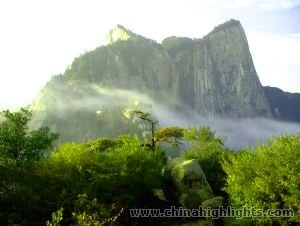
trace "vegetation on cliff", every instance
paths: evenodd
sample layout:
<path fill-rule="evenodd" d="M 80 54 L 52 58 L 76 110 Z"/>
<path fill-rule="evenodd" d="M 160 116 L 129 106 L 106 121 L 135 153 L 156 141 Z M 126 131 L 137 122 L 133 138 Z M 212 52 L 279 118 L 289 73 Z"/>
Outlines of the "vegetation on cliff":
<path fill-rule="evenodd" d="M 99 135 L 111 138 L 120 134 L 135 131 L 138 125 L 130 119 L 125 117 L 123 113 L 127 108 L 132 109 L 137 102 L 141 106 L 136 108 L 145 109 L 144 104 L 149 107 L 145 110 L 153 113 L 154 107 L 163 106 L 166 110 L 181 112 L 185 117 L 191 112 L 196 115 L 202 115 L 206 117 L 227 117 L 232 118 L 255 117 L 272 117 L 270 108 L 255 70 L 249 49 L 245 33 L 239 22 L 229 21 L 222 25 L 201 39 L 195 39 L 175 37 L 167 38 L 160 44 L 132 32 L 120 25 L 109 33 L 110 42 L 91 51 L 85 53 L 75 59 L 62 75 L 54 76 L 45 86 L 31 105 L 33 112 L 33 126 L 47 126 L 61 135 L 59 140 L 66 141 L 86 141 L 90 139 L 94 139 Z M 111 128 L 106 128 L 105 121 L 110 121 Z"/>

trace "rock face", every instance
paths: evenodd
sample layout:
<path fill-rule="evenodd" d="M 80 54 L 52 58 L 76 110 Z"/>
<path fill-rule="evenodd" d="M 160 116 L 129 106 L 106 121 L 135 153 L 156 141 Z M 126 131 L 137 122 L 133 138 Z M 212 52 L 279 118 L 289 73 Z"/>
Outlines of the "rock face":
<path fill-rule="evenodd" d="M 165 191 L 167 198 L 172 196 L 177 199 L 179 204 L 186 208 L 197 208 L 201 205 L 205 207 L 217 207 L 222 205 L 223 198 L 219 196 L 215 198 L 212 190 L 206 179 L 206 177 L 202 169 L 197 160 L 193 159 L 191 160 L 187 160 L 182 157 L 178 157 L 169 162 L 167 167 L 164 173 L 166 177 L 171 179 L 172 183 L 174 183 L 175 191 Z M 174 192 L 176 195 L 166 194 L 169 192 Z"/>
<path fill-rule="evenodd" d="M 168 38 L 162 43 L 173 57 L 179 77 L 179 86 L 178 88 L 180 101 L 191 107 L 198 113 L 211 116 L 215 115 L 228 117 L 240 117 L 263 116 L 270 117 L 271 113 L 261 85 L 255 70 L 247 42 L 246 36 L 241 25 L 238 21 L 232 20 L 217 27 L 210 33 L 202 39 L 198 40 L 193 40 L 185 38 Z"/>
<path fill-rule="evenodd" d="M 264 87 L 264 91 L 267 98 L 269 102 L 271 107 L 272 113 L 276 119 L 287 121 L 296 122 L 300 122 L 300 94 L 298 93 L 293 93 L 285 92 L 278 88 L 272 87 Z"/>
<path fill-rule="evenodd" d="M 142 108 L 145 104 L 149 105 L 161 104 L 171 110 L 185 114 L 186 110 L 194 113 L 212 117 L 217 116 L 233 118 L 238 117 L 272 117 L 270 108 L 255 70 L 243 28 L 238 21 L 232 20 L 217 27 L 202 39 L 195 39 L 172 37 L 165 39 L 161 44 L 136 34 L 119 25 L 107 35 L 108 44 L 86 53 L 75 59 L 72 65 L 68 67 L 64 74 L 53 77 L 46 85 L 32 104 L 32 108 L 35 113 L 36 122 L 53 127 L 57 132 L 62 133 L 62 129 L 71 131 L 75 136 L 74 128 L 89 128 L 89 131 L 85 131 L 86 139 L 90 138 L 91 128 L 100 126 L 95 122 L 99 119 L 103 123 L 112 119 L 111 123 L 119 125 L 127 117 L 124 113 L 125 108 Z M 114 125 L 110 125 L 107 130 L 116 129 Z M 117 120 L 112 120 L 113 115 L 120 118 Z M 125 127 L 131 125 L 131 121 L 125 123 Z M 99 133 L 97 128 L 97 137 Z"/>

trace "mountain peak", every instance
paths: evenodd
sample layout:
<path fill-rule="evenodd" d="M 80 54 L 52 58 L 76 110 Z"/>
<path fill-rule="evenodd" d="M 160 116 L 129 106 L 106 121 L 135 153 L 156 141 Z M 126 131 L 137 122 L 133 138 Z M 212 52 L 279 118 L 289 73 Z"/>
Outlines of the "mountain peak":
<path fill-rule="evenodd" d="M 214 33 L 224 30 L 231 28 L 234 28 L 243 29 L 241 24 L 240 21 L 233 19 L 228 20 L 230 21 L 226 21 L 226 22 L 215 27 L 210 33 Z"/>
<path fill-rule="evenodd" d="M 110 45 L 111 44 L 118 41 L 124 41 L 130 39 L 136 39 L 137 37 L 137 35 L 131 31 L 127 29 L 123 26 L 119 24 L 118 23 L 115 28 L 110 31 L 109 32 L 107 35 L 107 41 Z"/>
<path fill-rule="evenodd" d="M 246 35 L 244 30 L 239 20 L 230 19 L 232 20 L 227 21 L 224 23 L 217 26 L 208 34 L 203 38 L 206 39 L 211 39 L 215 40 L 217 39 L 221 41 L 222 42 L 235 42 L 234 47 L 235 45 L 234 49 L 238 45 L 246 47 L 248 50 L 248 43 Z"/>

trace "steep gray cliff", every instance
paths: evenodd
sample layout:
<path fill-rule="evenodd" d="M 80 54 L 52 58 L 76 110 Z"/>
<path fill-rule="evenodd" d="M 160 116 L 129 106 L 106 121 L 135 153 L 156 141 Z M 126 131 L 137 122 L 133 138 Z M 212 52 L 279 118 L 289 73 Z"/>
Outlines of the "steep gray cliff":
<path fill-rule="evenodd" d="M 35 114 L 35 122 L 52 127 L 59 133 L 68 135 L 68 140 L 77 139 L 80 133 L 86 135 L 79 140 L 89 139 L 102 135 L 114 136 L 123 133 L 134 131 L 139 125 L 134 124 L 134 118 L 128 113 L 130 109 L 139 108 L 151 111 L 151 105 L 160 104 L 171 110 L 184 114 L 190 112 L 211 117 L 217 116 L 233 118 L 238 117 L 271 117 L 271 111 L 254 67 L 244 30 L 238 21 L 232 20 L 217 27 L 202 39 L 195 39 L 172 37 L 165 39 L 161 44 L 136 34 L 119 25 L 107 35 L 108 44 L 97 48 L 78 57 L 67 69 L 64 74 L 53 77 L 41 91 L 32 105 Z"/>
<path fill-rule="evenodd" d="M 179 74 L 179 97 L 182 102 L 191 107 L 198 113 L 202 115 L 214 116 L 215 115 L 229 117 L 251 117 L 258 116 L 271 117 L 270 109 L 261 84 L 256 73 L 249 49 L 245 33 L 241 25 L 238 21 L 232 20 L 217 27 L 210 33 L 202 39 L 194 40 L 176 38 L 166 39 L 163 44 L 172 56 L 176 66 L 176 70 Z M 173 48 L 171 43 L 173 41 Z"/>

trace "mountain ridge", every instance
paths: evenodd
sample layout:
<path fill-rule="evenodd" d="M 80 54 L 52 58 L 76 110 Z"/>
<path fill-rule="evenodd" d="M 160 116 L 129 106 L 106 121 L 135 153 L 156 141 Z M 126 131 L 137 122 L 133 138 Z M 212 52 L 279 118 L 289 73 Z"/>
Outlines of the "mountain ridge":
<path fill-rule="evenodd" d="M 52 125 L 55 131 L 63 133 L 59 130 L 69 130 L 64 133 L 69 135 L 68 140 L 77 139 L 74 130 L 74 124 L 88 135 L 84 139 L 92 138 L 89 134 L 108 135 L 104 132 L 107 121 L 111 121 L 113 125 L 108 126 L 107 130 L 117 130 L 115 126 L 118 125 L 129 132 L 138 127 L 142 130 L 142 125 L 135 124 L 134 118 L 125 113 L 131 108 L 139 108 L 151 112 L 156 105 L 163 106 L 169 111 L 187 116 L 188 112 L 197 116 L 230 118 L 263 117 L 272 118 L 272 112 L 255 69 L 244 31 L 239 21 L 231 20 L 218 26 L 201 39 L 196 39 L 173 37 L 165 38 L 161 44 L 134 33 L 121 25 L 110 31 L 110 44 L 99 47 L 76 58 L 63 75 L 55 76 L 42 90 L 32 105 L 37 121 L 44 125 Z M 62 111 L 59 107 L 65 108 L 68 113 Z M 109 135 L 113 136 L 117 135 L 118 131 Z"/>
<path fill-rule="evenodd" d="M 264 90 L 265 94 L 270 104 L 273 116 L 277 119 L 280 120 L 292 122 L 300 122 L 300 93 L 292 93 L 284 91 L 281 89 L 276 87 L 266 86 L 265 85 Z"/>

